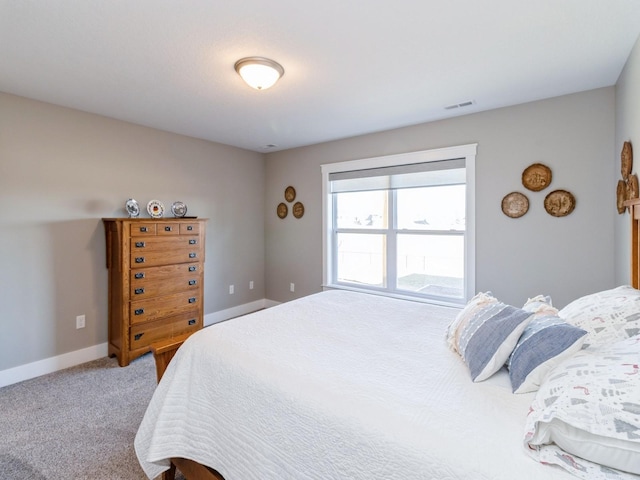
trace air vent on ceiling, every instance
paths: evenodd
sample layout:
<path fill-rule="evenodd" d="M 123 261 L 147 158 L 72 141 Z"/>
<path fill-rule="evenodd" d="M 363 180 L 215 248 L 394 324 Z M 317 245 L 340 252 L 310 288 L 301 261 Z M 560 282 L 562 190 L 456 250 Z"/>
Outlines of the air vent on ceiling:
<path fill-rule="evenodd" d="M 472 101 L 466 101 L 460 103 L 449 105 L 445 107 L 443 107 L 447 110 L 452 110 L 454 109 L 467 107 L 472 105 L 476 102 Z"/>

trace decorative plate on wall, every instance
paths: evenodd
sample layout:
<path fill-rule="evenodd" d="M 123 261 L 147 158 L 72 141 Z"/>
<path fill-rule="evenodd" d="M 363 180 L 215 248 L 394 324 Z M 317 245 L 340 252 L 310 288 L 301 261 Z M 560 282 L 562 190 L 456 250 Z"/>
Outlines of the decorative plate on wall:
<path fill-rule="evenodd" d="M 300 202 L 296 202 L 293 206 L 292 212 L 293 212 L 294 217 L 298 219 L 302 217 L 304 214 L 304 207 L 302 203 Z"/>
<path fill-rule="evenodd" d="M 284 203 L 280 203 L 277 207 L 277 213 L 278 217 L 282 219 L 286 217 L 288 213 L 288 208 L 286 204 Z"/>
<path fill-rule="evenodd" d="M 502 210 L 504 214 L 511 218 L 518 218 L 526 214 L 529 208 L 529 201 L 527 197 L 523 194 L 519 192 L 511 192 L 504 197 L 502 201 Z"/>
<path fill-rule="evenodd" d="M 623 180 L 618 180 L 616 196 L 616 204 L 618 213 L 621 214 L 625 212 L 626 208 L 624 202 L 627 196 L 627 183 Z"/>
<path fill-rule="evenodd" d="M 637 175 L 633 174 L 628 176 L 627 183 L 626 200 L 630 200 L 638 198 L 639 194 L 639 184 Z"/>
<path fill-rule="evenodd" d="M 296 195 L 295 187 L 289 186 L 285 189 L 284 196 L 285 200 L 288 202 L 293 202 L 294 199 L 295 201 Z"/>
<path fill-rule="evenodd" d="M 633 162 L 633 157 L 632 146 L 630 142 L 626 141 L 623 145 L 621 153 L 621 170 L 622 178 L 626 181 L 632 170 Z"/>
<path fill-rule="evenodd" d="M 545 210 L 551 215 L 557 217 L 561 217 L 569 215 L 575 209 L 575 197 L 569 192 L 565 190 L 555 190 L 547 195 L 545 198 L 544 203 Z"/>
<path fill-rule="evenodd" d="M 538 192 L 544 189 L 552 182 L 552 173 L 550 168 L 545 165 L 536 162 L 525 169 L 522 174 L 522 183 L 527 189 Z"/>

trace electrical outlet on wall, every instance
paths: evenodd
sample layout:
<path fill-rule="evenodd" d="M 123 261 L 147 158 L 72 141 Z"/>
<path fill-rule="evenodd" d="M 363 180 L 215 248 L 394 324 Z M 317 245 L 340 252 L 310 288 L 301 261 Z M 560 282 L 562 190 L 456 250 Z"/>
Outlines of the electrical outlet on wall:
<path fill-rule="evenodd" d="M 295 285 L 294 283 L 290 283 L 290 290 L 291 292 L 295 292 Z"/>
<path fill-rule="evenodd" d="M 85 328 L 86 324 L 86 318 L 84 314 L 76 317 L 76 329 L 78 329 Z"/>
<path fill-rule="evenodd" d="M 229 294 L 234 294 L 234 285 L 230 285 L 229 288 Z"/>
<path fill-rule="evenodd" d="M 254 282 L 252 279 L 249 283 L 249 288 L 251 291 L 254 287 Z"/>

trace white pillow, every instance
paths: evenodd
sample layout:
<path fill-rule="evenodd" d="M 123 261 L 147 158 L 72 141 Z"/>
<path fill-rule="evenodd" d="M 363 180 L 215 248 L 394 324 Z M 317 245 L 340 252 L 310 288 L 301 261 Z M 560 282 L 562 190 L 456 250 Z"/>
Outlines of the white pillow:
<path fill-rule="evenodd" d="M 640 371 L 638 364 L 640 357 L 640 335 L 594 350 L 582 350 L 558 366 L 540 388 L 532 404 L 527 421 L 525 440 L 526 450 L 540 462 L 557 464 L 585 480 L 610 478 L 599 465 L 634 474 L 640 475 Z"/>
<path fill-rule="evenodd" d="M 480 293 L 473 298 L 450 325 L 447 334 L 447 340 L 450 347 L 460 355 L 469 368 L 472 380 L 476 382 L 485 380 L 501 369 L 509 357 L 519 338 L 534 314 L 498 301 L 488 293 Z"/>
<path fill-rule="evenodd" d="M 559 311 L 559 316 L 569 323 L 588 332 L 583 348 L 599 348 L 620 340 L 640 334 L 640 291 L 629 286 L 621 286 L 616 288 L 584 296 L 574 301 Z"/>

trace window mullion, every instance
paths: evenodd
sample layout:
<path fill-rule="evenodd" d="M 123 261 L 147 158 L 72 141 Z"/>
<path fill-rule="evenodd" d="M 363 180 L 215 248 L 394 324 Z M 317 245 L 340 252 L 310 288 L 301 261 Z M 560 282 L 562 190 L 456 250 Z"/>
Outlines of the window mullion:
<path fill-rule="evenodd" d="M 387 235 L 386 262 L 387 290 L 394 292 L 397 288 L 397 199 L 396 190 L 393 189 L 388 191 L 388 210 Z"/>

